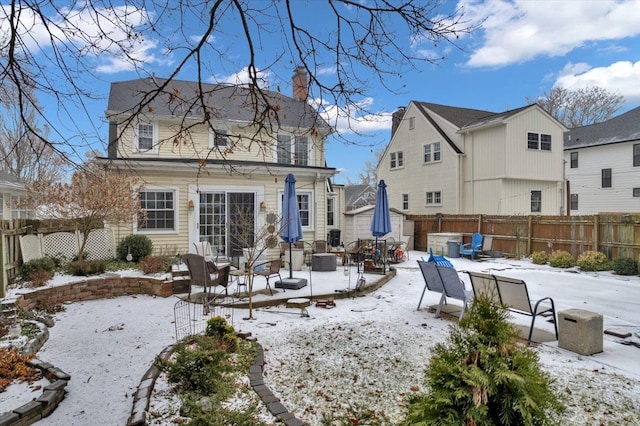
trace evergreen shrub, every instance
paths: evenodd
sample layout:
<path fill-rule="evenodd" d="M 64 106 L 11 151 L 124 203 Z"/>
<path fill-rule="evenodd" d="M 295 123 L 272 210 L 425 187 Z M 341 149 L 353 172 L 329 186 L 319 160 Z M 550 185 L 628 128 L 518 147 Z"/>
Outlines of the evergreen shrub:
<path fill-rule="evenodd" d="M 127 261 L 127 255 L 131 253 L 131 261 L 137 263 L 141 259 L 147 256 L 151 255 L 153 247 L 152 242 L 147 236 L 138 234 L 133 234 L 121 239 L 117 246 L 116 251 L 117 259 Z"/>
<path fill-rule="evenodd" d="M 603 253 L 596 251 L 586 251 L 578 256 L 576 263 L 582 270 L 587 271 L 606 271 L 611 269 L 611 265 L 606 255 Z"/>
<path fill-rule="evenodd" d="M 633 258 L 627 257 L 623 257 L 621 258 L 617 258 L 612 261 L 612 269 L 616 274 L 621 275 L 638 275 L 638 264 Z"/>
<path fill-rule="evenodd" d="M 544 264 L 548 263 L 549 257 L 547 253 L 543 251 L 538 251 L 533 253 L 532 253 L 531 257 L 532 263 L 540 265 L 544 265 Z"/>
<path fill-rule="evenodd" d="M 563 268 L 569 268 L 575 265 L 575 261 L 573 257 L 569 252 L 562 250 L 554 250 L 551 254 L 549 258 L 549 264 L 554 267 Z"/>

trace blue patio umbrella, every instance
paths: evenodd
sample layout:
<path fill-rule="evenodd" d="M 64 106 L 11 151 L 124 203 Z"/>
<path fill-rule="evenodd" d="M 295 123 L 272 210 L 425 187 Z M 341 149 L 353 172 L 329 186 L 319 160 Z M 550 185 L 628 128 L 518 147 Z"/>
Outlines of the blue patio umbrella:
<path fill-rule="evenodd" d="M 374 248 L 376 256 L 378 255 L 378 237 L 382 237 L 392 231 L 389 207 L 385 181 L 380 179 L 376 196 L 376 201 L 371 226 L 371 231 L 373 236 L 376 237 L 375 248 Z M 385 260 L 386 253 L 380 253 Z M 383 261 L 383 273 L 385 273 L 385 264 Z"/>
<path fill-rule="evenodd" d="M 370 228 L 373 236 L 377 237 L 382 237 L 392 231 L 387 192 L 384 180 L 380 180 L 377 191 L 375 208 L 374 209 L 372 222 Z"/>
<path fill-rule="evenodd" d="M 302 228 L 298 203 L 295 186 L 296 180 L 293 174 L 289 173 L 286 178 L 285 182 L 282 212 L 282 220 L 280 232 L 280 236 L 282 240 L 289 243 L 289 253 L 290 257 L 289 262 L 289 267 L 290 273 L 289 278 L 293 278 L 292 273 L 292 244 L 302 239 Z"/>

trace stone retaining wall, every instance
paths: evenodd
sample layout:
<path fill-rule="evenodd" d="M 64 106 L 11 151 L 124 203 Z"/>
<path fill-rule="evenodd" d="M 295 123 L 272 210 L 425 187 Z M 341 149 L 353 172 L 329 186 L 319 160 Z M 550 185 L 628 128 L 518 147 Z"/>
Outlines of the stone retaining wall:
<path fill-rule="evenodd" d="M 163 297 L 169 297 L 173 295 L 173 282 L 168 280 L 143 276 L 133 277 L 107 276 L 105 277 L 89 277 L 85 280 L 52 287 L 40 288 L 35 291 L 25 292 L 16 296 L 15 304 L 24 310 L 29 310 L 44 306 L 50 306 L 66 302 L 83 301 L 116 297 L 134 294 L 145 294 Z"/>

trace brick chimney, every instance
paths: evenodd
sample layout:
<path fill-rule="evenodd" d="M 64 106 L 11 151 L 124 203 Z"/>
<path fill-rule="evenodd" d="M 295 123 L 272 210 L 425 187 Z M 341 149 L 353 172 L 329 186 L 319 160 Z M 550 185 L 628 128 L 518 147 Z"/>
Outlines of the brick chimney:
<path fill-rule="evenodd" d="M 298 66 L 295 70 L 293 77 L 292 76 L 293 96 L 294 100 L 301 101 L 306 101 L 308 96 L 308 84 L 307 73 L 304 67 Z"/>
<path fill-rule="evenodd" d="M 392 122 L 391 137 L 393 137 L 398 127 L 403 118 L 406 111 L 406 107 L 402 106 L 400 106 L 392 115 Z"/>

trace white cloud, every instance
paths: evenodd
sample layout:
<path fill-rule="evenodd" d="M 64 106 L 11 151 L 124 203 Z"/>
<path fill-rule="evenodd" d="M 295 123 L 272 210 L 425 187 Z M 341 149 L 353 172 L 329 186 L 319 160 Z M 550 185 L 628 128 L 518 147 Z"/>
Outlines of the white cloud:
<path fill-rule="evenodd" d="M 101 8 L 80 2 L 78 8 L 58 8 L 58 14 L 46 17 L 46 25 L 39 14 L 28 8 L 21 9 L 19 15 L 20 23 L 18 29 L 23 46 L 33 56 L 52 47 L 51 40 L 56 40 L 58 50 L 69 50 L 70 57 L 95 57 L 101 64 L 96 67 L 96 71 L 106 73 L 130 70 L 143 64 L 156 63 L 168 63 L 171 59 L 155 56 L 154 51 L 158 43 L 152 39 L 146 39 L 137 29 L 147 24 L 151 15 L 145 10 L 127 6 Z M 7 34 L 8 28 L 9 6 L 3 6 L 0 18 L 0 34 Z"/>
<path fill-rule="evenodd" d="M 574 90 L 591 86 L 597 86 L 606 89 L 611 92 L 617 92 L 624 96 L 627 102 L 636 102 L 640 101 L 640 65 L 640 61 L 634 63 L 629 61 L 620 61 L 605 67 L 598 67 L 592 68 L 585 64 L 569 64 L 564 67 L 556 81 L 555 85 L 563 87 L 570 90 Z"/>
<path fill-rule="evenodd" d="M 528 61 L 540 56 L 561 56 L 589 42 L 617 40 L 640 35 L 640 1 L 551 1 L 539 2 L 523 0 L 508 1 L 503 0 L 480 1 L 476 0 L 463 0 L 459 3 L 466 9 L 466 17 L 475 22 L 485 20 L 479 33 L 484 35 L 483 45 L 474 52 L 466 64 L 471 67 L 499 67 Z"/>
<path fill-rule="evenodd" d="M 223 83 L 235 85 L 248 85 L 250 82 L 249 76 L 248 67 L 244 67 L 239 71 L 233 74 L 225 76 L 214 76 L 209 79 L 210 82 L 215 83 Z M 262 88 L 269 89 L 269 80 L 271 76 L 270 72 L 260 70 L 256 70 L 257 78 L 259 82 L 259 86 Z"/>
<path fill-rule="evenodd" d="M 382 130 L 387 130 L 391 128 L 391 122 L 392 114 L 384 112 L 377 113 L 367 112 L 374 101 L 373 98 L 366 98 L 357 104 L 348 105 L 344 107 L 332 104 L 325 104 L 319 105 L 317 100 L 311 102 L 317 109 L 325 120 L 341 135 L 357 133 L 363 133 L 374 132 Z"/>

